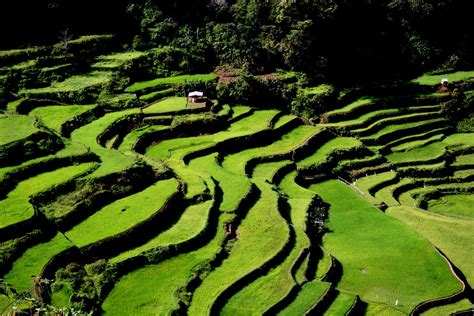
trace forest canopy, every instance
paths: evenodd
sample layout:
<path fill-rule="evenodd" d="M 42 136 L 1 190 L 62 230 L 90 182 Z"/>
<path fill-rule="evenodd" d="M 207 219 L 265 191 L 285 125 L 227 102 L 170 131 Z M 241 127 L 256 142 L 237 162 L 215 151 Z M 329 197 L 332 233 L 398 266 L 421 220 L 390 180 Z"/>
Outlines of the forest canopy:
<path fill-rule="evenodd" d="M 321 0 L 305 1 L 283 0 L 125 0 L 113 1 L 19 0 L 15 1 L 3 1 L 0 8 L 0 25 L 5 39 L 0 43 L 3 49 L 23 46 L 27 43 L 43 44 L 56 42 L 65 31 L 75 36 L 96 33 L 113 33 L 135 49 L 171 47 L 184 53 L 191 64 L 188 70 L 193 71 L 193 65 L 205 65 L 211 69 L 219 65 L 225 65 L 254 72 L 264 72 L 270 69 L 279 68 L 306 72 L 313 80 L 342 80 L 381 77 L 394 78 L 428 70 L 448 70 L 472 67 L 473 54 L 472 1 L 466 0 L 446 0 L 442 1 L 426 0 Z"/>

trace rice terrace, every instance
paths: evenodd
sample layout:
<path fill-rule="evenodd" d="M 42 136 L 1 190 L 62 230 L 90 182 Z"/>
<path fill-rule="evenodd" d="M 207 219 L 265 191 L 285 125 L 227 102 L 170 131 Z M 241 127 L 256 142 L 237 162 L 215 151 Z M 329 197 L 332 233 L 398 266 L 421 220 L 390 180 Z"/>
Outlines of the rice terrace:
<path fill-rule="evenodd" d="M 48 20 L 36 30 L 19 28 L 0 47 L 0 315 L 474 315 L 474 61 L 472 25 L 465 27 L 470 5 L 454 1 L 379 1 L 277 1 L 238 0 L 234 1 L 103 1 L 95 14 L 80 5 L 47 0 L 35 5 L 27 1 L 6 5 L 1 11 L 14 15 L 23 3 L 33 7 Z M 430 33 L 440 14 L 458 28 L 438 43 Z M 361 14 L 381 33 L 352 17 Z M 86 27 L 74 14 L 82 14 L 91 23 Z M 109 19 L 100 18 L 113 6 Z"/>

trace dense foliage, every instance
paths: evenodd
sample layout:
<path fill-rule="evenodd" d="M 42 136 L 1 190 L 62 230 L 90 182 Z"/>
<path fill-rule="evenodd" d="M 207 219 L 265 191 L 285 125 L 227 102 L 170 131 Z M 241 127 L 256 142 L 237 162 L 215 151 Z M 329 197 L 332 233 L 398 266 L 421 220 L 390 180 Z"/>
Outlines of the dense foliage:
<path fill-rule="evenodd" d="M 226 64 L 254 71 L 264 71 L 277 67 L 307 72 L 313 79 L 336 79 L 341 80 L 369 78 L 375 75 L 391 77 L 415 71 L 431 69 L 447 69 L 472 66 L 472 49 L 473 33 L 471 24 L 472 1 L 466 0 L 435 1 L 431 0 L 384 0 L 380 1 L 358 0 L 354 1 L 332 0 L 299 1 L 219 0 L 175 1 L 142 0 L 87 2 L 75 2 L 54 0 L 24 1 L 7 1 L 1 4 L 0 14 L 22 20 L 12 29 L 6 17 L 0 17 L 1 29 L 8 29 L 11 37 L 0 44 L 6 47 L 18 46 L 18 41 L 33 42 L 57 41 L 67 31 L 73 35 L 95 32 L 109 32 L 118 34 L 137 49 L 158 48 L 162 51 L 156 57 L 186 71 L 202 71 L 220 64 Z"/>

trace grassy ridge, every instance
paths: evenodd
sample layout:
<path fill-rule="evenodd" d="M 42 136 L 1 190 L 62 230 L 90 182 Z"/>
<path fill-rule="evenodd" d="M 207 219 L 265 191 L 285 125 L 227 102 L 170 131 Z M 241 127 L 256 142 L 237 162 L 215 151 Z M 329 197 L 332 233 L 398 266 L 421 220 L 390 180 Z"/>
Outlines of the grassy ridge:
<path fill-rule="evenodd" d="M 198 234 L 205 226 L 208 220 L 209 212 L 213 201 L 208 201 L 203 203 L 189 206 L 184 212 L 177 223 L 170 228 L 149 241 L 146 244 L 123 253 L 111 259 L 110 262 L 119 262 L 137 255 L 141 253 L 159 246 L 164 246 L 172 244 L 176 244 L 187 240 Z"/>
<path fill-rule="evenodd" d="M 280 186 L 289 197 L 288 201 L 290 208 L 290 214 L 291 222 L 295 231 L 296 239 L 295 244 L 290 253 L 282 263 L 273 269 L 266 275 L 259 278 L 244 288 L 229 300 L 222 311 L 223 314 L 233 315 L 238 314 L 261 314 L 286 296 L 296 282 L 291 275 L 291 269 L 302 250 L 309 246 L 309 241 L 305 233 L 306 223 L 306 212 L 315 194 L 295 184 L 294 179 L 297 172 L 292 172 L 283 179 Z M 270 169 L 265 179 L 270 179 L 274 171 Z M 253 304 L 242 304 L 249 301 L 253 301 Z M 275 163 L 262 164 L 273 166 Z M 257 177 L 256 172 L 253 177 Z"/>
<path fill-rule="evenodd" d="M 248 149 L 232 155 L 226 156 L 223 162 L 223 167 L 234 173 L 245 175 L 245 166 L 248 161 L 253 158 L 274 155 L 283 154 L 291 152 L 292 150 L 305 143 L 307 139 L 316 133 L 320 129 L 313 126 L 299 126 L 281 137 L 281 138 L 270 145 L 262 147 Z"/>
<path fill-rule="evenodd" d="M 461 269 L 466 277 L 469 284 L 474 284 L 474 266 L 470 256 L 466 256 L 467 253 L 474 253 L 474 238 L 472 232 L 474 229 L 474 220 L 468 219 L 454 218 L 430 213 L 412 207 L 404 206 L 386 209 L 387 214 L 406 224 L 439 247 L 457 267 Z"/>
<path fill-rule="evenodd" d="M 178 304 L 175 294 L 178 288 L 185 285 L 190 275 L 192 270 L 205 261 L 211 259 L 214 254 L 218 251 L 224 235 L 223 231 L 218 229 L 215 237 L 205 246 L 195 251 L 180 255 L 155 265 L 150 265 L 135 271 L 125 276 L 118 281 L 110 294 L 103 303 L 102 308 L 106 314 L 115 315 L 150 314 L 150 315 L 163 314 L 168 314 L 177 308 Z M 222 214 L 217 227 L 222 227 L 223 224 L 230 219 L 228 215 Z"/>
<path fill-rule="evenodd" d="M 33 207 L 29 202 L 29 197 L 35 194 L 45 190 L 55 185 L 60 184 L 66 181 L 84 173 L 93 167 L 94 163 L 86 163 L 82 164 L 61 168 L 51 172 L 43 173 L 39 175 L 21 182 L 17 185 L 15 189 L 8 193 L 7 198 L 0 201 L 0 228 L 29 219 L 34 215 L 34 211 Z"/>
<path fill-rule="evenodd" d="M 18 140 L 22 139 L 32 134 L 38 130 L 35 126 L 34 121 L 30 118 L 26 116 L 15 116 L 0 114 L 0 146 Z"/>
<path fill-rule="evenodd" d="M 263 264 L 273 256 L 282 248 L 286 241 L 288 236 L 288 228 L 285 222 L 277 210 L 277 195 L 272 190 L 270 186 L 263 181 L 256 184 L 262 192 L 260 198 L 255 205 L 251 208 L 239 227 L 239 237 L 232 249 L 229 257 L 204 280 L 194 293 L 189 310 L 189 315 L 201 315 L 209 313 L 212 304 L 222 291 L 248 273 L 256 269 Z M 272 235 L 272 239 L 267 237 Z"/>
<path fill-rule="evenodd" d="M 323 237 L 323 246 L 342 263 L 344 273 L 338 286 L 341 290 L 360 295 L 363 300 L 372 301 L 392 305 L 398 300 L 399 304 L 396 308 L 408 313 L 417 304 L 428 299 L 449 295 L 460 290 L 461 286 L 451 273 L 447 265 L 426 240 L 399 222 L 388 217 L 366 202 L 347 186 L 335 180 L 331 180 L 311 186 L 313 190 L 331 205 L 329 213 L 329 227 L 332 231 Z M 438 284 L 443 284 L 442 289 Z"/>
<path fill-rule="evenodd" d="M 230 138 L 251 134 L 268 128 L 266 122 L 268 122 L 279 112 L 275 110 L 263 110 L 259 111 L 256 111 L 251 115 L 233 123 L 225 130 L 211 135 L 206 135 L 194 137 L 178 138 L 164 141 L 159 144 L 148 149 L 147 155 L 151 157 L 163 160 L 168 158 L 175 159 L 181 159 L 184 155 L 197 149 L 205 148 Z"/>
<path fill-rule="evenodd" d="M 143 91 L 148 89 L 162 86 L 180 84 L 192 82 L 204 81 L 212 81 L 217 79 L 216 75 L 212 73 L 208 74 L 204 74 L 186 75 L 177 76 L 173 77 L 159 78 L 149 81 L 137 82 L 126 88 L 124 92 L 132 92 L 130 93 L 136 92 Z"/>
<path fill-rule="evenodd" d="M 33 287 L 33 283 L 32 276 L 39 276 L 42 269 L 53 256 L 73 246 L 73 245 L 62 233 L 57 233 L 54 238 L 47 242 L 41 243 L 26 250 L 19 259 L 14 262 L 12 270 L 5 275 L 5 281 L 13 285 L 18 290 L 23 291 Z"/>
<path fill-rule="evenodd" d="M 62 124 L 67 121 L 95 107 L 95 105 L 71 105 L 69 106 L 48 106 L 36 108 L 29 113 L 29 116 L 40 118 L 44 125 L 58 132 L 60 132 Z"/>
<path fill-rule="evenodd" d="M 116 201 L 106 206 L 84 221 L 64 234 L 77 246 L 83 247 L 98 241 L 107 237 L 115 235 L 124 231 L 145 220 L 160 209 L 164 204 L 169 196 L 176 192 L 178 183 L 174 179 L 160 181 L 140 192 L 122 199 Z"/>
<path fill-rule="evenodd" d="M 215 159 L 218 154 L 213 154 L 195 159 L 190 162 L 190 167 L 195 170 L 212 175 L 218 182 L 223 191 L 223 199 L 220 208 L 221 211 L 226 212 L 230 212 L 236 210 L 240 202 L 245 196 L 250 189 L 251 184 L 249 179 L 245 177 L 231 173 L 217 164 Z"/>

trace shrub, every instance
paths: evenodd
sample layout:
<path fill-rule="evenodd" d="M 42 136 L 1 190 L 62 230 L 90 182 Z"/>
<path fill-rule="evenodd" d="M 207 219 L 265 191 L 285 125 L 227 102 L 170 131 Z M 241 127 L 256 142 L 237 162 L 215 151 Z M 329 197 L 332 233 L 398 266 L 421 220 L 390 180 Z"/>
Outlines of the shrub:
<path fill-rule="evenodd" d="M 217 97 L 222 104 L 238 104 L 249 103 L 258 106 L 268 107 L 285 106 L 294 95 L 297 87 L 285 83 L 285 79 L 281 80 L 272 75 L 267 77 L 259 77 L 245 74 L 231 80 L 219 82 L 216 87 Z"/>
<path fill-rule="evenodd" d="M 332 85 L 323 84 L 316 87 L 301 89 L 299 89 L 297 94 L 291 105 L 292 112 L 299 116 L 311 121 L 318 121 L 319 117 L 326 112 L 331 109 L 333 105 L 337 102 L 337 91 Z"/>

